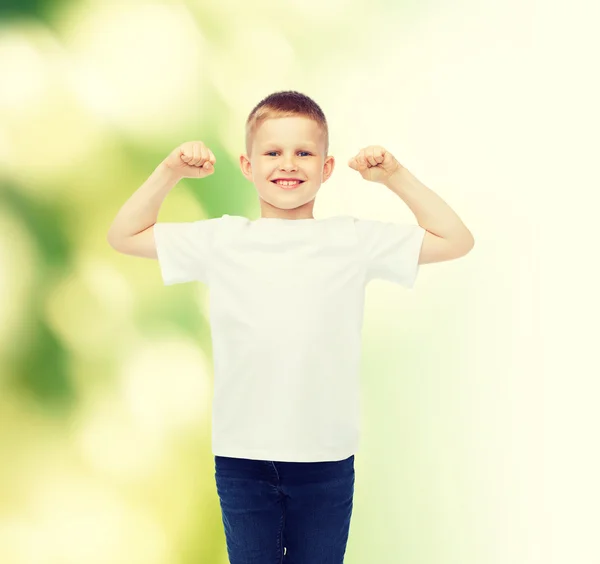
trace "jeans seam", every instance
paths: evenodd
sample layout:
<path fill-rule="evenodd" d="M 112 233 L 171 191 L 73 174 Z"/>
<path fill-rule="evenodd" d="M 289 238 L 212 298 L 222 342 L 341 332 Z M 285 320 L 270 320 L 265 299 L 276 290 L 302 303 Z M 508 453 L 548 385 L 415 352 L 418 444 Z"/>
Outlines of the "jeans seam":
<path fill-rule="evenodd" d="M 280 530 L 278 539 L 280 559 L 280 563 L 282 563 L 284 557 L 283 536 L 283 532 L 285 520 L 285 505 L 283 500 L 281 500 L 282 510 L 280 525 Z"/>

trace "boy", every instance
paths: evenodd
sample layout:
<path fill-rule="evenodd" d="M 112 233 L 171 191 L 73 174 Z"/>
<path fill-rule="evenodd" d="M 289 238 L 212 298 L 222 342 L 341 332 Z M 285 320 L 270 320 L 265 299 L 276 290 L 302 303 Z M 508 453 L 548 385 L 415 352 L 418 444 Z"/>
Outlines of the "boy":
<path fill-rule="evenodd" d="M 372 146 L 363 149 L 347 163 L 367 180 L 381 183 L 399 195 L 416 215 L 419 225 L 398 224 L 340 216 L 320 220 L 313 217 L 314 200 L 321 184 L 331 177 L 336 159 L 328 154 L 328 124 L 319 106 L 310 98 L 292 90 L 266 96 L 251 112 L 246 123 L 246 154 L 240 156 L 241 171 L 257 189 L 262 217 L 254 221 L 236 215 L 185 223 L 156 223 L 161 202 L 180 178 L 202 178 L 214 173 L 215 156 L 201 141 L 187 142 L 174 150 L 120 210 L 108 234 L 108 242 L 120 253 L 158 259 L 164 285 L 200 280 L 210 287 L 210 316 L 214 358 L 214 384 L 212 438 L 216 480 L 230 563 L 342 564 L 348 537 L 354 489 L 354 459 L 359 437 L 359 365 L 365 284 L 373 278 L 385 279 L 412 288 L 420 265 L 463 257 L 475 244 L 471 233 L 445 202 L 417 180 L 384 147 Z"/>

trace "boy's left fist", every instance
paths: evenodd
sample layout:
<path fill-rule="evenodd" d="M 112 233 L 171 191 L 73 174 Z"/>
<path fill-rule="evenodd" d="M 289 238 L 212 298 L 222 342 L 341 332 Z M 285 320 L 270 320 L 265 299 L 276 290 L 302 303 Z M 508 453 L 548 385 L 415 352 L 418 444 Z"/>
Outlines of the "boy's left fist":
<path fill-rule="evenodd" d="M 372 145 L 358 151 L 360 152 L 349 160 L 348 165 L 353 169 L 359 171 L 363 178 L 369 181 L 377 182 L 385 184 L 393 173 L 401 168 L 400 163 L 395 159 L 391 153 L 381 146 Z"/>

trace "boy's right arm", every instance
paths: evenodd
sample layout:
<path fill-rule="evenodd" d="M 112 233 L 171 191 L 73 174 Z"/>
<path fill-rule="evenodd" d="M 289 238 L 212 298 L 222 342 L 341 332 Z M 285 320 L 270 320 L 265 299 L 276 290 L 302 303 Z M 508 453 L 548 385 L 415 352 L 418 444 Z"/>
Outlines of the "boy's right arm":
<path fill-rule="evenodd" d="M 175 149 L 153 172 L 149 177 L 127 201 L 119 211 L 108 232 L 107 241 L 118 252 L 134 256 L 157 259 L 157 255 L 154 236 L 154 229 L 160 208 L 166 196 L 181 178 L 203 178 L 213 173 L 216 160 L 212 152 L 200 141 L 184 143 Z"/>
<path fill-rule="evenodd" d="M 110 246 L 117 251 L 129 255 L 157 259 L 156 248 L 154 244 L 154 228 L 161 205 L 169 192 L 179 181 L 180 177 L 170 169 L 162 162 L 147 179 L 133 194 L 120 210 L 109 229 L 107 239 Z"/>
<path fill-rule="evenodd" d="M 109 241 L 109 243 L 114 249 L 123 254 L 145 258 L 158 259 L 154 235 L 154 224 L 140 233 L 121 239 L 116 245 Z"/>
<path fill-rule="evenodd" d="M 115 250 L 124 254 L 141 257 L 157 259 L 157 255 L 154 240 L 154 225 L 157 220 L 160 207 L 166 196 L 181 178 L 162 163 L 153 172 L 150 176 L 127 201 L 119 211 L 108 232 L 107 241 Z"/>

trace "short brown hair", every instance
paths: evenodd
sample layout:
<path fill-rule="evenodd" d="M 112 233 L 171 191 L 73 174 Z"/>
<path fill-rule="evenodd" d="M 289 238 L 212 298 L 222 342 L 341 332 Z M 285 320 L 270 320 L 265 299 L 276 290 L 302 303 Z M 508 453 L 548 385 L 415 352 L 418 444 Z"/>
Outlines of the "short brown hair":
<path fill-rule="evenodd" d="M 325 137 L 325 155 L 327 155 L 329 146 L 328 124 L 324 114 L 318 104 L 309 97 L 296 91 L 280 91 L 269 95 L 258 103 L 251 112 L 246 122 L 246 149 L 248 156 L 250 152 L 252 137 L 257 128 L 267 119 L 273 118 L 292 117 L 298 116 L 313 119 L 323 130 Z"/>

